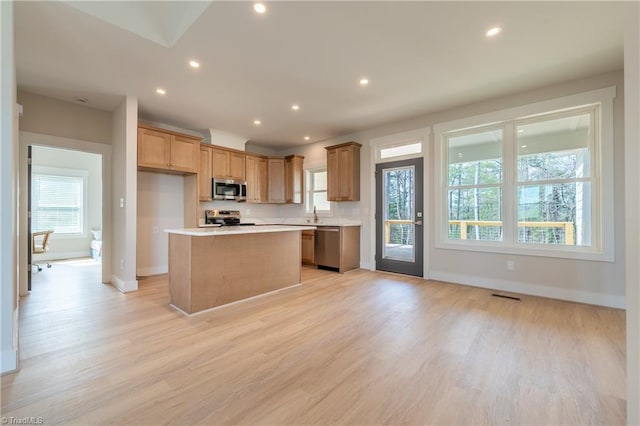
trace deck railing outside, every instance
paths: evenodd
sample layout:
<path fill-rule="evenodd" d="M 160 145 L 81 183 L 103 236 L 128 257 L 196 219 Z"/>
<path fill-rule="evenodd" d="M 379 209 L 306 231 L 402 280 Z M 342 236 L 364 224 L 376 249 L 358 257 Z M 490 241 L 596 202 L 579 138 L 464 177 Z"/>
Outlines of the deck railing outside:
<path fill-rule="evenodd" d="M 568 245 L 574 245 L 575 241 L 574 230 L 574 224 L 571 222 L 529 222 L 519 221 L 518 226 L 519 230 L 522 234 L 520 240 L 528 241 L 536 239 L 527 237 L 527 229 L 531 228 L 544 229 L 555 228 L 561 231 L 558 236 L 554 236 L 554 240 L 558 239 L 563 241 L 536 241 L 536 242 L 561 244 Z M 502 222 L 498 221 L 455 220 L 449 220 L 450 233 L 462 240 L 470 239 L 469 227 L 485 228 L 489 233 L 485 232 L 484 236 L 493 235 L 495 238 L 480 238 L 484 239 L 498 240 L 501 232 Z M 409 238 L 412 244 L 412 238 L 411 227 L 407 226 L 412 224 L 413 220 L 401 220 L 392 219 L 384 221 L 385 231 L 385 244 L 393 243 L 406 244 L 408 242 L 398 241 L 398 235 Z M 402 226 L 402 229 L 395 232 L 392 239 L 392 227 Z"/>

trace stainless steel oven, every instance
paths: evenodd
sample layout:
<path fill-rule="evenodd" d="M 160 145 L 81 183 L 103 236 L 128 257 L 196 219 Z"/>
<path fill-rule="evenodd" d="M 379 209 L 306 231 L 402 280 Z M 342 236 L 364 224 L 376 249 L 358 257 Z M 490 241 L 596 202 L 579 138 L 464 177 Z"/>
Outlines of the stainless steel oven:
<path fill-rule="evenodd" d="M 212 178 L 212 198 L 215 200 L 225 200 L 246 201 L 246 182 L 238 181 L 231 179 Z"/>

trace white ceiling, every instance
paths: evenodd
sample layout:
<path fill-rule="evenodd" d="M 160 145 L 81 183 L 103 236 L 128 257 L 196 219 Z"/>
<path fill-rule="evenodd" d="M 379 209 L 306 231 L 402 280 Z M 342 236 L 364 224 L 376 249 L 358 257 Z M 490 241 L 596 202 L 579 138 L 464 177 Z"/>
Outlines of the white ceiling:
<path fill-rule="evenodd" d="M 312 142 L 464 104 L 623 68 L 623 3 L 604 2 L 267 2 L 267 14 L 256 15 L 250 2 L 217 2 L 195 5 L 187 12 L 176 3 L 123 3 L 99 2 L 102 12 L 89 14 L 61 2 L 16 2 L 16 55 L 18 86 L 23 90 L 71 101 L 76 96 L 86 97 L 90 107 L 112 110 L 126 94 L 138 98 L 141 117 L 195 130 L 219 129 L 274 148 L 307 143 L 302 136 L 309 135 Z M 95 16 L 125 16 L 127 24 L 112 24 Z M 493 25 L 502 25 L 503 32 L 492 40 L 483 35 Z M 202 67 L 195 71 L 188 66 L 189 59 L 197 59 Z M 365 89 L 357 83 L 363 75 L 372 82 Z M 139 13 L 154 4 L 164 10 Z M 176 25 L 167 24 L 167 13 L 175 15 Z M 167 89 L 165 97 L 155 94 L 156 87 Z M 300 111 L 290 110 L 293 103 L 300 104 Z M 141 36 L 133 33 L 137 20 Z M 253 125 L 254 118 L 263 121 L 259 127 Z M 132 8 L 128 15 L 123 6 Z"/>

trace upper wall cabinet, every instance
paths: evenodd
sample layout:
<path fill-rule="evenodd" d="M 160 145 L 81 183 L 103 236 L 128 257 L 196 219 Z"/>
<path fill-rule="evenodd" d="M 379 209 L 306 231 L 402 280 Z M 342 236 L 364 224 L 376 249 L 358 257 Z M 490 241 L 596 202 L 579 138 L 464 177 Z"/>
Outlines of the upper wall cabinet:
<path fill-rule="evenodd" d="M 201 139 L 193 136 L 170 131 L 154 127 L 140 123 L 138 126 L 138 168 L 142 170 L 159 171 L 184 174 L 198 173 L 199 164 L 200 144 Z"/>
<path fill-rule="evenodd" d="M 290 203 L 299 204 L 303 202 L 304 194 L 304 176 L 303 165 L 304 157 L 296 155 L 292 155 L 285 157 L 285 191 L 286 203 Z"/>
<path fill-rule="evenodd" d="M 327 197 L 329 201 L 360 201 L 360 152 L 361 144 L 354 142 L 349 142 L 343 144 L 327 147 L 327 167 L 328 189 Z"/>
<path fill-rule="evenodd" d="M 233 179 L 244 181 L 245 179 L 245 155 L 246 154 L 216 147 L 212 151 L 212 172 L 214 177 L 217 177 Z"/>

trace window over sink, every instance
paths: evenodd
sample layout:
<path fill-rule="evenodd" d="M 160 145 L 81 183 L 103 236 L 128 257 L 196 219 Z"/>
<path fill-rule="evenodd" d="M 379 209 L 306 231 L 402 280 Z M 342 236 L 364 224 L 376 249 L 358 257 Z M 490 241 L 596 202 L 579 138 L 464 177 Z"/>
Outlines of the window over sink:
<path fill-rule="evenodd" d="M 305 212 L 308 214 L 313 214 L 315 208 L 318 214 L 331 214 L 331 203 L 327 199 L 327 170 L 325 166 L 321 168 L 306 169 L 306 183 Z"/>

